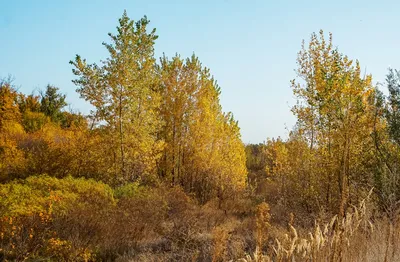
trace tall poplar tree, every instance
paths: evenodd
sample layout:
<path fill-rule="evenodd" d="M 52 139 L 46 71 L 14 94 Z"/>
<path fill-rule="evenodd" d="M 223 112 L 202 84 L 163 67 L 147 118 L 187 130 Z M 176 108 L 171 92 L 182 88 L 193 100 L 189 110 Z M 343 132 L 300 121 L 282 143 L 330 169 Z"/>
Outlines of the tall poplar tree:
<path fill-rule="evenodd" d="M 160 170 L 161 175 L 174 184 L 180 184 L 188 191 L 196 193 L 201 201 L 205 201 L 214 196 L 224 198 L 228 191 L 243 188 L 247 172 L 245 164 L 246 160 L 244 146 L 240 138 L 239 126 L 231 114 L 223 114 L 219 100 L 220 90 L 208 69 L 203 67 L 197 57 L 193 56 L 183 61 L 178 55 L 169 60 L 164 56 L 161 60 L 161 83 L 163 95 L 163 101 L 161 109 L 162 115 L 165 125 L 163 133 L 166 144 Z"/>
<path fill-rule="evenodd" d="M 348 205 L 352 189 L 357 190 L 362 187 L 358 183 L 363 181 L 363 167 L 361 163 L 371 157 L 367 153 L 372 151 L 373 111 L 368 101 L 374 93 L 371 75 L 362 75 L 359 63 L 351 60 L 333 47 L 331 35 L 328 41 L 325 40 L 323 32 L 321 30 L 319 34 L 312 34 L 308 47 L 303 45 L 298 57 L 298 69 L 299 81 L 293 80 L 292 85 L 294 94 L 298 99 L 298 103 L 293 108 L 293 112 L 297 116 L 299 130 L 308 140 L 310 149 L 317 158 L 319 166 L 313 169 L 313 175 L 322 180 L 327 194 L 326 199 L 328 203 L 333 199 L 337 206 L 339 215 L 343 216 Z M 336 180 L 336 185 L 331 183 Z"/>
<path fill-rule="evenodd" d="M 158 79 L 156 75 L 156 64 L 154 56 L 154 47 L 155 41 L 158 37 L 155 33 L 155 29 L 148 31 L 149 20 L 145 17 L 135 22 L 128 17 L 125 11 L 119 21 L 116 35 L 109 33 L 111 44 L 103 43 L 109 53 L 109 57 L 99 65 L 93 64 L 87 64 L 86 60 L 77 55 L 75 60 L 70 62 L 76 67 L 72 71 L 78 78 L 72 81 L 78 86 L 77 92 L 95 107 L 93 114 L 104 127 L 105 131 L 109 136 L 107 142 L 110 146 L 110 150 L 106 153 L 110 164 L 109 170 L 123 181 L 131 181 L 140 178 L 148 178 L 154 174 L 156 164 L 162 144 L 157 138 L 157 131 L 161 124 L 158 113 L 160 98 L 158 87 Z"/>

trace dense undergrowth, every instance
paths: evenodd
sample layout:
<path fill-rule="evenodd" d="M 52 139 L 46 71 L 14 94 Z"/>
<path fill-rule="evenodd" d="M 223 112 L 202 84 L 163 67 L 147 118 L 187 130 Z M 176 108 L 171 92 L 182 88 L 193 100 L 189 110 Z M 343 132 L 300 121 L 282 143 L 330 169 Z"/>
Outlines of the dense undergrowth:
<path fill-rule="evenodd" d="M 252 250 L 255 244 L 252 230 L 255 226 L 251 216 L 252 211 L 244 199 L 233 199 L 223 204 L 226 210 L 218 209 L 218 200 L 211 201 L 201 206 L 178 187 L 170 188 L 160 185 L 152 189 L 136 184 L 129 184 L 113 189 L 107 185 L 93 180 L 68 178 L 60 179 L 44 176 L 35 176 L 22 180 L 14 181 L 0 186 L 1 228 L 0 253 L 5 260 L 47 259 L 57 261 L 108 261 L 130 259 L 148 259 L 149 256 L 157 260 L 200 260 L 236 258 L 244 257 L 246 250 Z"/>
<path fill-rule="evenodd" d="M 383 217 L 372 214 L 373 206 L 369 197 L 348 210 L 346 217 L 341 219 L 336 216 L 330 219 L 315 221 L 315 227 L 300 227 L 309 222 L 290 213 L 285 217 L 275 217 L 268 204 L 259 200 L 263 197 L 250 192 L 245 192 L 221 203 L 218 199 L 211 200 L 202 206 L 180 188 L 161 185 L 151 188 L 133 183 L 114 189 L 103 183 L 91 180 L 68 177 L 59 179 L 41 175 L 0 185 L 0 210 L 2 215 L 0 223 L 0 256 L 5 261 L 162 261 L 346 261 L 396 261 L 400 256 L 397 246 L 399 239 L 399 228 L 398 223 L 393 224 Z M 266 199 L 272 196 L 264 195 Z"/>

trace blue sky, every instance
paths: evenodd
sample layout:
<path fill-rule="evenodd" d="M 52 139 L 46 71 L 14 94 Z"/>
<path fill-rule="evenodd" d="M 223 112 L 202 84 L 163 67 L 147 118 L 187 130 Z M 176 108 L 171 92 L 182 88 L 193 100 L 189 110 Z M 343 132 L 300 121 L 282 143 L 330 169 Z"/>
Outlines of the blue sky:
<path fill-rule="evenodd" d="M 373 75 L 375 81 L 383 82 L 389 66 L 400 69 L 400 37 L 398 33 L 400 1 L 344 1 L 340 0 L 334 1 L 250 1 L 219 0 L 209 1 L 135 1 L 88 1 L 0 0 L 0 78 L 12 74 L 20 91 L 27 93 L 43 88 L 49 83 L 58 86 L 67 96 L 72 108 L 87 113 L 90 107 L 75 93 L 75 86 L 70 82 L 73 78 L 69 62 L 77 53 L 91 62 L 96 62 L 105 58 L 107 54 L 101 43 L 108 40 L 107 32 L 115 32 L 117 21 L 125 9 L 134 21 L 146 14 L 151 21 L 151 26 L 156 27 L 159 38 L 156 44 L 156 57 L 161 56 L 163 52 L 170 57 L 177 53 L 185 57 L 195 53 L 205 66 L 209 67 L 222 89 L 221 102 L 224 110 L 233 112 L 241 127 L 243 142 L 261 143 L 268 137 L 287 136 L 295 121 L 289 109 L 295 102 L 288 82 L 295 77 L 296 55 L 300 48 L 302 39 L 308 39 L 311 33 L 321 30 L 333 33 L 334 44 L 349 57 L 360 60 L 362 68 Z"/>

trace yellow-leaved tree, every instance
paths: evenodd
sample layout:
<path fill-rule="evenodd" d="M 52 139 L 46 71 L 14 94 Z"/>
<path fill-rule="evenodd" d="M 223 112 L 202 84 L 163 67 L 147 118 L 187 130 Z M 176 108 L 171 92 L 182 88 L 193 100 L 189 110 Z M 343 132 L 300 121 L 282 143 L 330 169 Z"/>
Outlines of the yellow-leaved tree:
<path fill-rule="evenodd" d="M 70 62 L 76 67 L 72 70 L 77 77 L 73 82 L 78 86 L 77 90 L 83 98 L 91 103 L 95 108 L 94 116 L 103 131 L 103 153 L 103 160 L 107 163 L 109 176 L 116 182 L 121 183 L 138 179 L 151 180 L 155 178 L 157 161 L 163 144 L 156 136 L 161 123 L 158 112 L 160 98 L 154 53 L 155 40 L 159 37 L 155 34 L 155 29 L 148 31 L 149 20 L 145 17 L 135 22 L 128 17 L 125 11 L 119 22 L 116 35 L 110 33 L 111 44 L 103 43 L 109 53 L 109 57 L 99 66 L 95 64 L 87 64 L 85 60 L 77 55 L 75 60 Z"/>
<path fill-rule="evenodd" d="M 0 181 L 7 180 L 20 175 L 21 170 L 25 164 L 23 151 L 18 148 L 17 142 L 25 133 L 21 124 L 21 116 L 17 102 L 17 92 L 12 85 L 10 80 L 0 80 Z"/>
<path fill-rule="evenodd" d="M 309 181 L 318 181 L 318 185 L 309 184 L 309 190 L 316 186 L 324 188 L 318 192 L 326 192 L 324 199 L 327 207 L 331 206 L 335 208 L 340 216 L 344 215 L 351 196 L 363 191 L 363 183 L 366 179 L 362 163 L 373 157 L 370 153 L 373 146 L 372 134 L 373 130 L 373 118 L 374 112 L 373 107 L 369 101 L 375 92 L 370 75 L 363 75 L 358 61 L 353 61 L 333 47 L 331 34 L 327 41 L 322 30 L 319 34 L 312 34 L 311 39 L 307 47 L 303 42 L 302 50 L 298 53 L 298 73 L 299 79 L 291 81 L 294 94 L 299 102 L 291 109 L 297 118 L 297 127 L 299 131 L 308 142 L 310 151 L 313 155 L 313 161 L 317 161 L 317 165 L 310 162 L 309 164 L 313 171 L 307 174 L 312 177 Z"/>
<path fill-rule="evenodd" d="M 173 184 L 181 184 L 187 191 L 196 193 L 200 200 L 204 202 L 214 196 L 223 197 L 227 190 L 243 188 L 247 174 L 245 163 L 246 159 L 243 142 L 241 142 L 238 124 L 233 118 L 232 114 L 223 114 L 219 100 L 220 90 L 208 69 L 203 67 L 197 57 L 193 56 L 183 61 L 178 55 L 170 60 L 164 56 L 161 60 L 160 70 L 163 101 L 161 108 L 162 116 L 165 123 L 163 134 L 166 145 L 160 167 L 160 174 Z"/>

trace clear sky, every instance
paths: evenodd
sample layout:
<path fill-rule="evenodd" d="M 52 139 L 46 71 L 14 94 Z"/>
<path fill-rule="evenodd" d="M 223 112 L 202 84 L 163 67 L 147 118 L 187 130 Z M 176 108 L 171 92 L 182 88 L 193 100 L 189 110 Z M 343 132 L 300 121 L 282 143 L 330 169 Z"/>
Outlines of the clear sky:
<path fill-rule="evenodd" d="M 163 52 L 170 57 L 177 53 L 185 57 L 195 53 L 205 66 L 209 67 L 222 89 L 221 101 L 224 111 L 232 111 L 239 122 L 244 143 L 259 143 L 268 137 L 287 136 L 295 121 L 289 109 L 295 102 L 288 82 L 295 77 L 296 55 L 300 48 L 302 39 L 308 39 L 311 33 L 321 30 L 333 33 L 334 43 L 342 52 L 355 59 L 359 59 L 364 70 L 373 75 L 376 81 L 383 82 L 389 66 L 400 69 L 400 35 L 398 31 L 400 23 L 400 1 L 374 1 L 370 0 L 358 1 L 349 0 L 321 1 L 294 0 L 290 1 L 244 1 L 224 0 L 182 1 L 165 0 L 155 1 L 136 0 L 122 1 L 88 1 L 0 0 L 0 78 L 10 74 L 15 77 L 15 83 L 24 94 L 43 88 L 49 83 L 58 86 L 68 97 L 68 101 L 74 109 L 87 113 L 90 107 L 75 93 L 75 86 L 70 82 L 73 78 L 69 61 L 79 54 L 90 62 L 97 62 L 108 55 L 101 43 L 108 40 L 107 32 L 115 32 L 117 21 L 125 9 L 134 21 L 146 14 L 159 35 L 156 45 L 156 56 L 161 56 Z"/>

